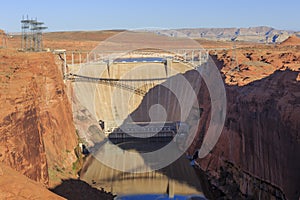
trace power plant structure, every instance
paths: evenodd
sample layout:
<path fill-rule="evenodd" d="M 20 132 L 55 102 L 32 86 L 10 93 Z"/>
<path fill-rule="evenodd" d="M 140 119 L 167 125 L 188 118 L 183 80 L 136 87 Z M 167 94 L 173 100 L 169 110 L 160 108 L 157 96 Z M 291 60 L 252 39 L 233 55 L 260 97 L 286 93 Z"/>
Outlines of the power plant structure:
<path fill-rule="evenodd" d="M 44 22 L 40 22 L 36 20 L 38 19 L 29 19 L 27 15 L 27 19 L 22 18 L 21 23 L 22 34 L 21 39 L 21 49 L 25 51 L 34 51 L 39 52 L 37 51 L 42 51 L 43 47 L 42 33 L 43 31 L 44 30 L 48 28 L 42 25 L 44 25 Z"/>

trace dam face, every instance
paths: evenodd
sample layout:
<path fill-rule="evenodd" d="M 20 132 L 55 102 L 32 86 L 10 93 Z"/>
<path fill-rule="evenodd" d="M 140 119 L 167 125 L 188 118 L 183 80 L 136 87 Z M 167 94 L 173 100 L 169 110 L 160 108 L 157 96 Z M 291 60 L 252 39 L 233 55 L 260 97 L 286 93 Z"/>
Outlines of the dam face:
<path fill-rule="evenodd" d="M 102 64 L 82 66 L 79 74 L 83 76 L 107 80 L 96 83 L 74 81 L 74 88 L 77 98 L 95 117 L 99 121 L 103 121 L 105 132 L 109 132 L 121 125 L 129 116 L 134 121 L 142 122 L 145 121 L 151 121 L 148 111 L 152 109 L 154 121 L 180 121 L 181 114 L 176 105 L 176 98 L 173 93 L 167 88 L 170 84 L 174 87 L 181 88 L 181 84 L 174 79 L 172 83 L 165 84 L 166 88 L 162 83 L 167 82 L 169 78 L 177 74 L 192 70 L 191 66 L 185 63 L 175 62 L 169 62 L 168 66 L 164 63 L 157 63 L 153 62 L 143 63 L 137 63 L 132 62 L 128 63 L 122 63 Z M 154 105 L 160 105 L 164 107 L 165 113 L 161 113 L 158 107 Z M 185 90 L 183 88 L 180 95 L 184 95 Z M 199 83 L 198 76 L 194 82 Z M 151 89 L 158 86 L 155 91 Z M 134 113 L 138 108 L 138 111 Z M 162 117 L 166 117 L 164 120 Z"/>
<path fill-rule="evenodd" d="M 127 123 L 138 122 L 138 123 L 149 122 L 156 123 L 161 122 L 168 123 L 183 121 L 182 115 L 188 123 L 189 128 L 195 130 L 200 114 L 196 103 L 191 105 L 193 110 L 186 110 L 182 109 L 180 103 L 189 101 L 191 97 L 190 91 L 185 89 L 189 87 L 195 89 L 199 88 L 201 79 L 198 73 L 188 63 L 172 62 L 169 61 L 168 64 L 151 62 L 147 63 L 141 62 L 102 64 L 82 66 L 80 71 L 76 72 L 75 80 L 73 83 L 76 98 L 96 119 L 104 122 L 104 132 L 98 133 L 107 136 L 114 133 L 116 129 Z M 201 186 L 196 173 L 185 156 L 181 156 L 183 153 L 178 144 L 171 139 L 167 140 L 151 140 L 146 138 L 142 141 L 138 140 L 129 139 L 117 141 L 110 141 L 106 139 L 99 139 L 94 146 L 101 145 L 87 160 L 80 176 L 82 180 L 100 189 L 103 188 L 114 193 L 119 195 L 128 194 L 163 194 L 169 192 L 177 194 L 202 194 Z M 155 156 L 150 159 L 144 153 L 162 148 L 167 145 L 171 146 L 172 155 L 179 155 L 172 164 L 166 166 L 158 169 L 152 163 Z M 158 160 L 164 162 L 170 160 L 170 155 L 161 151 Z M 188 82 L 182 82 L 181 80 L 182 73 L 186 75 Z M 93 82 L 81 80 L 77 77 L 88 77 Z M 115 164 L 121 160 L 121 164 Z M 135 167 L 131 166 L 133 162 Z"/>
<path fill-rule="evenodd" d="M 164 194 L 168 193 L 171 198 L 175 194 L 202 194 L 201 186 L 197 175 L 184 154 L 192 142 L 197 132 L 201 109 L 197 101 L 202 79 L 197 68 L 208 60 L 208 53 L 198 48 L 200 44 L 190 43 L 183 39 L 167 38 L 163 36 L 156 37 L 151 33 L 139 33 L 128 32 L 99 46 L 90 54 L 89 63 L 82 64 L 77 68 L 73 66 L 69 68 L 68 80 L 72 80 L 75 125 L 82 141 L 91 153 L 88 157 L 80 174 L 80 178 L 95 187 L 104 189 L 118 195 L 129 194 Z M 150 47 L 144 45 L 146 41 L 151 41 Z M 128 53 L 124 54 L 118 54 L 119 51 Z M 161 48 L 162 43 L 165 48 Z M 173 49 L 171 51 L 163 49 Z"/>

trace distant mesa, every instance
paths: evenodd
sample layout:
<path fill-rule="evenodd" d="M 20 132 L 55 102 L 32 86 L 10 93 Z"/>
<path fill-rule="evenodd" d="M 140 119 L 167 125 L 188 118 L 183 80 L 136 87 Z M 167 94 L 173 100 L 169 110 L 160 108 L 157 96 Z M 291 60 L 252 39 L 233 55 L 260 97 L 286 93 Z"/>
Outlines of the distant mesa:
<path fill-rule="evenodd" d="M 162 34 L 166 36 L 174 37 L 187 36 L 192 39 L 201 39 L 217 41 L 242 41 L 247 42 L 270 43 L 278 43 L 282 42 L 292 35 L 297 33 L 295 31 L 279 30 L 275 29 L 271 27 L 263 26 L 258 27 L 240 28 L 190 28 L 176 29 L 164 30 L 163 33 L 159 30 L 155 30 L 157 34 Z M 47 33 L 44 35 L 48 38 L 72 39 L 76 38 L 78 40 L 85 40 L 87 39 L 97 41 L 101 41 L 113 35 L 121 32 L 125 30 L 116 30 L 112 31 L 72 31 L 51 33 Z"/>
<path fill-rule="evenodd" d="M 176 35 L 176 31 L 183 33 L 193 39 L 197 39 L 200 38 L 209 40 L 230 41 L 242 41 L 249 42 L 272 43 L 279 43 L 287 39 L 291 35 L 296 33 L 294 31 L 280 30 L 275 29 L 271 27 L 263 26 L 257 26 L 259 27 L 239 28 L 204 28 L 184 29 L 170 30 L 168 35 L 172 36 Z"/>

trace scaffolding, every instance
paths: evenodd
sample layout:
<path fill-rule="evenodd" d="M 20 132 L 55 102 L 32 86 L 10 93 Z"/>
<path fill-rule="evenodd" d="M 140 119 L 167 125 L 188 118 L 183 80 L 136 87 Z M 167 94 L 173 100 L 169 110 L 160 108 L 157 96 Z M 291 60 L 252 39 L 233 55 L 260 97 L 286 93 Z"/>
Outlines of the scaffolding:
<path fill-rule="evenodd" d="M 22 36 L 21 37 L 21 49 L 25 51 L 42 51 L 43 47 L 42 33 L 43 31 L 44 30 L 48 28 L 42 25 L 45 23 L 37 21 L 37 19 L 33 20 L 34 19 L 29 19 L 27 15 L 27 19 L 24 19 L 24 15 L 21 21 Z"/>

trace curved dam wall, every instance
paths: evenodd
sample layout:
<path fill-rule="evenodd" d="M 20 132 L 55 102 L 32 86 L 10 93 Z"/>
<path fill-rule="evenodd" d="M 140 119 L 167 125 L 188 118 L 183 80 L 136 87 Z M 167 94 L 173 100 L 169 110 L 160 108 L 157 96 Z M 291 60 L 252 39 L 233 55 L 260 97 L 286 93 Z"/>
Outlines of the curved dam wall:
<path fill-rule="evenodd" d="M 104 63 L 100 64 L 91 64 L 83 65 L 78 72 L 73 72 L 82 76 L 104 79 L 107 81 L 92 82 L 75 81 L 74 86 L 74 92 L 79 102 L 88 109 L 91 114 L 94 115 L 97 120 L 101 120 L 105 122 L 105 130 L 120 126 L 129 115 L 132 121 L 180 121 L 181 114 L 176 95 L 182 97 L 189 98 L 189 93 L 184 89 L 185 85 L 184 86 L 179 76 L 176 80 L 176 74 L 184 73 L 192 68 L 190 65 L 178 62 L 158 63 L 151 62 L 145 63 L 141 62 L 137 63 L 113 63 L 109 65 Z M 190 84 L 189 87 L 198 88 L 200 83 L 199 77 L 197 77 L 184 84 Z M 165 108 L 162 114 L 160 106 L 151 107 L 157 104 Z M 170 92 L 170 88 L 177 88 L 177 94 L 174 94 L 174 89 Z M 162 84 L 155 91 L 151 89 L 160 84 Z M 139 108 L 131 117 L 130 115 Z M 173 76 L 172 80 L 168 78 Z M 167 95 L 163 94 L 168 93 Z"/>
<path fill-rule="evenodd" d="M 80 82 L 74 82 L 74 90 L 77 100 L 98 120 L 102 120 L 108 125 L 117 127 L 123 123 L 131 120 L 140 122 L 155 121 L 179 121 L 184 118 L 190 121 L 190 129 L 197 130 L 197 115 L 200 109 L 195 102 L 189 101 L 191 98 L 191 91 L 185 88 L 191 88 L 197 94 L 201 79 L 198 73 L 185 63 L 172 62 L 167 66 L 163 63 L 114 63 L 109 66 L 103 64 L 82 66 L 80 72 L 73 72 L 85 76 L 105 79 L 120 79 L 125 80 L 148 79 L 161 79 L 153 81 L 120 81 L 123 83 L 144 91 L 144 95 L 137 94 L 134 90 L 130 90 L 114 85 L 112 80 L 110 83 Z M 202 194 L 202 190 L 200 182 L 196 173 L 189 163 L 189 160 L 184 156 L 179 157 L 175 162 L 161 169 L 148 172 L 136 173 L 124 172 L 110 168 L 97 159 L 97 156 L 90 156 L 85 163 L 79 178 L 100 189 L 103 188 L 116 194 L 168 193 L 179 194 Z M 123 146 L 118 146 L 119 150 L 113 149 L 105 149 L 106 156 L 110 157 L 110 161 L 116 161 L 122 159 L 128 162 L 143 162 L 144 157 L 140 154 L 139 160 L 131 160 L 126 157 L 126 150 L 140 153 L 141 149 L 148 151 L 161 145 L 156 142 L 141 144 L 132 141 L 131 145 L 127 143 Z M 191 110 L 181 108 L 183 102 L 192 102 L 190 106 Z M 104 139 L 96 144 L 100 146 L 108 141 Z M 145 160 L 144 165 L 150 164 Z M 182 80 L 182 73 L 186 79 Z M 161 155 L 162 160 L 167 158 Z M 108 124 L 115 121 L 115 123 Z"/>

